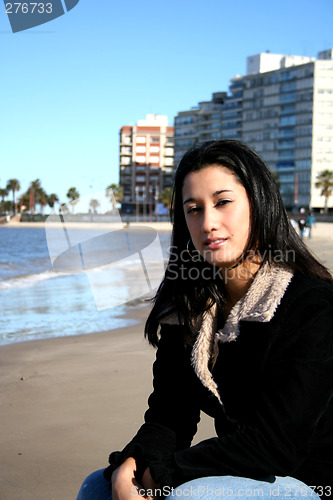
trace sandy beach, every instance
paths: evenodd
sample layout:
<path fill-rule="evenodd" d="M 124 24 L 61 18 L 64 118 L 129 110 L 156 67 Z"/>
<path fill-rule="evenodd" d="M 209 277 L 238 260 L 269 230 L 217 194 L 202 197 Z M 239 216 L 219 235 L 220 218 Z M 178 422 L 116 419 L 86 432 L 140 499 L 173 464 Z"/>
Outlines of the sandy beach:
<path fill-rule="evenodd" d="M 1 500 L 73 500 L 85 476 L 94 470 L 107 466 L 108 453 L 124 446 L 141 425 L 147 398 L 152 388 L 151 367 L 156 352 L 143 339 L 143 328 L 148 309 L 145 305 L 129 310 L 128 316 L 138 321 L 136 325 L 107 332 L 18 343 L 0 347 L 0 399 L 1 415 L 0 438 L 0 496 Z M 312 240 L 306 241 L 323 263 L 333 271 L 333 225 L 316 225 Z M 203 418 L 196 441 L 211 436 L 212 424 L 207 418 Z"/>

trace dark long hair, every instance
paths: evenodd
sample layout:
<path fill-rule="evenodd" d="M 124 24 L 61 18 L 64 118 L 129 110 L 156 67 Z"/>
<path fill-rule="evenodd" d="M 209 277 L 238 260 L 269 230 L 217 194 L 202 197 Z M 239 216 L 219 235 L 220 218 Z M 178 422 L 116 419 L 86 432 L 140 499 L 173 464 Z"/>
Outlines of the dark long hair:
<path fill-rule="evenodd" d="M 328 270 L 312 255 L 291 225 L 284 207 L 280 193 L 276 183 L 265 163 L 253 150 L 239 141 L 222 139 L 206 142 L 191 149 L 183 157 L 175 173 L 171 213 L 172 230 L 170 256 L 167 265 L 164 278 L 154 299 L 154 305 L 146 323 L 145 334 L 152 345 L 157 345 L 159 321 L 165 315 L 174 310 L 191 332 L 194 319 L 215 303 L 219 306 L 223 305 L 225 294 L 223 279 L 216 269 L 201 258 L 190 258 L 187 251 L 187 246 L 190 236 L 185 219 L 183 207 L 182 190 L 185 177 L 191 172 L 198 171 L 210 165 L 220 165 L 229 169 L 246 190 L 250 205 L 251 217 L 251 227 L 247 250 L 256 249 L 261 257 L 262 262 L 269 262 L 278 255 L 278 264 L 282 267 L 326 280 L 332 282 L 332 277 Z"/>

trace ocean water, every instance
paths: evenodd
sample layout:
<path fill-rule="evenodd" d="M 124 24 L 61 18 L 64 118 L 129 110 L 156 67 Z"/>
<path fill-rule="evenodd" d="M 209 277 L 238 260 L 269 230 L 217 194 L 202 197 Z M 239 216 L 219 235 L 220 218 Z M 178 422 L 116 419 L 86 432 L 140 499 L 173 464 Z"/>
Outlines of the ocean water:
<path fill-rule="evenodd" d="M 147 297 L 152 297 L 163 276 L 166 255 L 169 247 L 170 234 L 166 232 L 157 233 L 152 227 L 114 230 L 76 229 L 64 230 L 60 228 L 38 228 L 0 227 L 0 345 L 17 342 L 50 337 L 83 334 L 109 330 L 133 324 L 134 321 L 121 317 L 129 307 L 134 307 L 143 303 Z"/>

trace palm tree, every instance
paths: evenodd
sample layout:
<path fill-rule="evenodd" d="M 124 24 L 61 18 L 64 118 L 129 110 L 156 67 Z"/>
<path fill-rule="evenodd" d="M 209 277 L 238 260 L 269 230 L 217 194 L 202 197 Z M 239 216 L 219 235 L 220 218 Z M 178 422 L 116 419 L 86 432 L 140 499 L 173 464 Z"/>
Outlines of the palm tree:
<path fill-rule="evenodd" d="M 321 188 L 321 191 L 320 195 L 325 197 L 324 212 L 326 215 L 328 212 L 328 201 L 333 192 L 333 171 L 331 171 L 326 169 L 322 171 L 317 174 L 317 182 L 315 183 L 315 187 L 320 188 Z"/>
<path fill-rule="evenodd" d="M 8 190 L 4 188 L 0 188 L 0 194 L 1 200 L 0 209 L 0 213 L 3 213 L 4 211 L 4 200 L 5 198 L 8 194 Z"/>
<path fill-rule="evenodd" d="M 36 201 L 40 206 L 41 211 L 43 214 L 44 210 L 45 205 L 46 207 L 47 199 L 47 195 L 44 189 L 42 187 L 38 190 L 37 195 Z"/>
<path fill-rule="evenodd" d="M 71 187 L 68 191 L 66 195 L 70 200 L 70 202 L 72 206 L 73 214 L 74 212 L 74 206 L 77 202 L 80 196 L 80 195 L 76 188 L 75 187 Z"/>
<path fill-rule="evenodd" d="M 55 203 L 58 202 L 59 202 L 59 200 L 58 196 L 54 193 L 53 193 L 47 196 L 47 202 L 50 207 L 53 208 Z"/>
<path fill-rule="evenodd" d="M 18 180 L 16 179 L 12 179 L 8 180 L 6 188 L 8 191 L 12 191 L 13 198 L 13 202 L 14 214 L 15 215 L 17 211 L 16 203 L 16 199 L 15 192 L 19 190 L 20 188 L 20 184 Z"/>
<path fill-rule="evenodd" d="M 29 196 L 29 205 L 30 213 L 35 213 L 35 208 L 37 203 L 41 205 L 42 207 L 43 200 L 43 196 L 46 194 L 41 186 L 41 182 L 40 179 L 37 179 L 31 182 L 26 194 Z"/>
<path fill-rule="evenodd" d="M 100 204 L 98 200 L 96 199 L 91 199 L 90 203 L 90 207 L 93 209 L 93 213 L 96 214 L 97 212 L 97 210 L 96 210 L 99 205 L 100 207 Z"/>
<path fill-rule="evenodd" d="M 106 189 L 106 195 L 110 200 L 112 207 L 112 213 L 114 213 L 116 208 L 116 204 L 122 201 L 124 195 L 123 194 L 123 190 L 122 186 L 112 183 Z"/>

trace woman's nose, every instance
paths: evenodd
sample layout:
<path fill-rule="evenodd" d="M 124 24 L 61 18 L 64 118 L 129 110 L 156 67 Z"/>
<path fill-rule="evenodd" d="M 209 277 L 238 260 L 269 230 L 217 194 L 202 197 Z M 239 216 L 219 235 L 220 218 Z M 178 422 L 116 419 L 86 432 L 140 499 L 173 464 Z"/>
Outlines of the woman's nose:
<path fill-rule="evenodd" d="M 203 211 L 202 224 L 202 228 L 203 232 L 207 232 L 208 233 L 212 231 L 213 230 L 217 229 L 218 223 L 217 219 L 217 215 L 218 214 L 214 213 L 214 209 L 213 209 L 208 208 Z"/>

